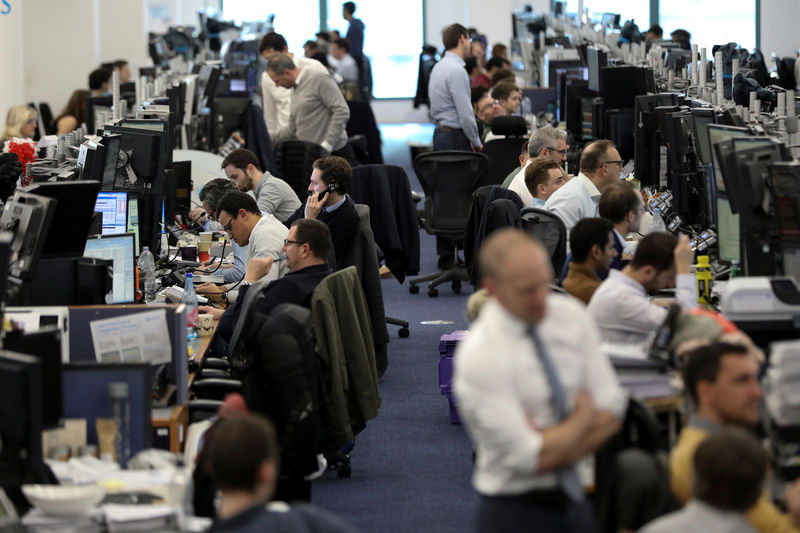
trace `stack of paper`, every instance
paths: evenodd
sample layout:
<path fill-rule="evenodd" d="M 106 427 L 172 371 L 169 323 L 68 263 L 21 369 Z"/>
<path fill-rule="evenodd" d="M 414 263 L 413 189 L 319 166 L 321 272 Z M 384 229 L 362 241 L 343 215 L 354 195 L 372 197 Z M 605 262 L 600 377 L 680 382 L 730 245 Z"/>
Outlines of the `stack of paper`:
<path fill-rule="evenodd" d="M 800 425 L 800 341 L 772 342 L 770 350 L 770 367 L 767 372 L 764 382 L 765 398 L 768 409 L 773 419 L 781 426 Z"/>
<path fill-rule="evenodd" d="M 109 533 L 117 533 L 147 531 L 178 530 L 176 510 L 172 507 L 167 505 L 134 505 L 106 504 L 101 507 L 104 514 L 106 523 Z"/>
<path fill-rule="evenodd" d="M 29 511 L 24 517 L 22 521 L 23 525 L 32 533 L 100 533 L 103 529 L 103 513 L 97 508 L 91 510 L 85 514 L 70 516 L 56 516 L 48 515 L 39 510 L 34 508 Z"/>

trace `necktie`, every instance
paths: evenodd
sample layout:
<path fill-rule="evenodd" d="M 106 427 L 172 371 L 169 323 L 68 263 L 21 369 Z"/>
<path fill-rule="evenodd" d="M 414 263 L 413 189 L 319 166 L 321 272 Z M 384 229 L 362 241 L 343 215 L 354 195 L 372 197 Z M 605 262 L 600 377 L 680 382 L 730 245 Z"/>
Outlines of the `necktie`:
<path fill-rule="evenodd" d="M 550 386 L 553 404 L 560 422 L 564 420 L 569 416 L 566 395 L 554 364 L 537 332 L 536 327 L 529 327 L 528 333 L 534 345 L 535 350 Z M 559 469 L 557 473 L 558 482 L 561 488 L 572 501 L 579 502 L 586 497 L 581 483 L 573 464 Z"/>

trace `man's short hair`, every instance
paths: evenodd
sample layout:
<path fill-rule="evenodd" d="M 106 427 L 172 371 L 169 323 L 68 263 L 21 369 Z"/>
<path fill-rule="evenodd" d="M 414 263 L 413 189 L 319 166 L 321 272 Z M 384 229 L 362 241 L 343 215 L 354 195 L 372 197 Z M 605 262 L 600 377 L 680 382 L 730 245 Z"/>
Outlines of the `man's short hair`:
<path fill-rule="evenodd" d="M 206 183 L 199 192 L 199 198 L 201 202 L 207 204 L 208 208 L 215 213 L 215 217 L 218 212 L 219 203 L 223 196 L 230 192 L 237 191 L 237 185 L 232 181 L 226 178 L 216 178 Z"/>
<path fill-rule="evenodd" d="M 656 35 L 660 38 L 663 36 L 663 29 L 660 25 L 656 24 L 653 24 L 647 31 L 646 33 L 652 33 Z"/>
<path fill-rule="evenodd" d="M 700 443 L 695 452 L 693 460 L 694 470 L 694 484 L 693 497 L 719 510 L 743 513 L 753 506 L 758 500 L 761 494 L 768 464 L 767 454 L 763 447 L 753 435 L 740 428 L 727 428 L 713 434 Z"/>
<path fill-rule="evenodd" d="M 274 50 L 276 52 L 280 53 L 287 49 L 288 47 L 286 40 L 281 34 L 274 32 L 270 32 L 263 36 L 259 44 L 259 54 L 263 54 L 265 50 L 270 49 Z"/>
<path fill-rule="evenodd" d="M 532 135 L 529 141 L 529 153 L 530 157 L 534 158 L 538 157 L 543 148 L 556 148 L 559 140 L 566 140 L 567 136 L 567 132 L 550 126 L 546 126 L 536 130 Z"/>
<path fill-rule="evenodd" d="M 520 154 L 521 155 L 519 156 L 528 155 L 528 151 L 529 141 L 527 138 L 523 143 L 521 147 Z"/>
<path fill-rule="evenodd" d="M 688 31 L 681 29 L 677 29 L 670 33 L 671 39 L 676 42 L 685 43 L 689 43 L 691 40 L 691 35 Z"/>
<path fill-rule="evenodd" d="M 352 169 L 349 163 L 344 158 L 337 156 L 328 156 L 316 160 L 313 164 L 313 168 L 318 169 L 322 172 L 322 180 L 329 188 L 332 181 L 338 185 L 336 191 L 343 195 L 349 191 L 349 183 L 352 177 Z"/>
<path fill-rule="evenodd" d="M 252 164 L 256 169 L 260 171 L 260 163 L 255 153 L 247 149 L 236 149 L 225 157 L 221 165 L 222 170 L 229 165 L 231 165 L 238 169 L 246 170 L 248 165 Z"/>
<path fill-rule="evenodd" d="M 646 266 L 650 266 L 654 268 L 659 272 L 669 270 L 672 266 L 674 262 L 674 250 L 678 243 L 678 238 L 671 234 L 664 232 L 648 233 L 644 238 L 640 240 L 630 264 L 633 269 L 640 269 Z"/>
<path fill-rule="evenodd" d="M 609 149 L 616 148 L 615 144 L 609 140 L 598 140 L 589 144 L 584 150 L 581 156 L 579 166 L 581 172 L 593 172 L 600 168 L 606 161 L 606 154 Z"/>
<path fill-rule="evenodd" d="M 118 59 L 113 62 L 113 66 L 119 69 L 120 69 L 125 66 L 128 65 L 128 61 L 123 59 Z"/>
<path fill-rule="evenodd" d="M 495 43 L 492 47 L 492 58 L 499 57 L 503 60 L 507 61 L 502 55 L 506 53 L 507 49 L 506 45 L 499 43 Z"/>
<path fill-rule="evenodd" d="M 332 42 L 334 44 L 341 48 L 345 50 L 345 52 L 349 52 L 350 48 L 350 46 L 347 40 L 343 38 L 339 38 Z"/>
<path fill-rule="evenodd" d="M 316 37 L 323 40 L 327 42 L 330 42 L 330 35 L 328 32 L 324 31 L 320 31 L 315 34 L 315 38 Z"/>
<path fill-rule="evenodd" d="M 318 50 L 319 47 L 316 41 L 311 40 L 307 40 L 303 45 L 304 50 L 307 47 L 312 49 L 313 50 Z"/>
<path fill-rule="evenodd" d="M 491 94 L 494 99 L 499 100 L 505 100 L 509 99 L 514 92 L 521 92 L 520 88 L 513 83 L 509 81 L 503 81 L 493 86 Z"/>
<path fill-rule="evenodd" d="M 512 71 L 508 69 L 504 68 L 500 68 L 493 73 L 491 77 L 491 85 L 494 86 L 503 81 L 506 80 L 512 81 L 516 79 L 516 77 Z"/>
<path fill-rule="evenodd" d="M 495 56 L 492 56 L 486 63 L 485 67 L 487 71 L 497 68 L 501 69 L 510 67 L 510 62 L 504 58 Z M 494 48 L 498 45 L 492 48 L 494 53 Z"/>
<path fill-rule="evenodd" d="M 469 35 L 466 28 L 460 24 L 456 23 L 446 27 L 443 33 L 442 39 L 445 50 L 451 50 L 457 47 L 462 36 L 468 37 Z"/>
<path fill-rule="evenodd" d="M 327 224 L 316 219 L 302 218 L 294 221 L 291 226 L 296 228 L 296 240 L 300 243 L 307 243 L 315 258 L 325 261 L 328 258 L 332 244 L 330 230 Z"/>
<path fill-rule="evenodd" d="M 537 190 L 539 185 L 545 184 L 549 181 L 550 175 L 550 170 L 559 169 L 558 164 L 549 158 L 538 158 L 531 161 L 526 167 L 524 176 L 525 180 L 525 184 L 528 190 L 533 197 L 537 197 Z"/>
<path fill-rule="evenodd" d="M 231 191 L 226 194 L 220 199 L 216 213 L 218 219 L 220 214 L 223 210 L 233 218 L 237 218 L 240 210 L 243 209 L 249 213 L 256 215 L 261 214 L 255 199 L 251 196 L 245 193 L 238 191 Z"/>
<path fill-rule="evenodd" d="M 604 188 L 599 201 L 599 215 L 615 224 L 622 222 L 629 212 L 637 210 L 643 201 L 640 194 L 630 184 L 623 182 L 616 182 Z"/>
<path fill-rule="evenodd" d="M 276 54 L 269 59 L 267 66 L 268 70 L 278 75 L 282 75 L 286 71 L 295 69 L 295 64 L 291 58 L 287 54 L 279 53 L 281 54 Z"/>
<path fill-rule="evenodd" d="M 607 220 L 603 218 L 585 218 L 578 221 L 571 231 L 569 238 L 571 253 L 573 262 L 582 263 L 588 258 L 593 246 L 598 245 L 602 251 L 613 237 L 609 234 L 613 231 L 613 225 Z"/>
<path fill-rule="evenodd" d="M 478 103 L 490 90 L 484 85 L 479 84 L 474 86 L 470 88 L 471 94 L 471 103 L 474 105 Z"/>
<path fill-rule="evenodd" d="M 99 68 L 101 69 L 96 69 L 90 73 L 89 78 L 89 88 L 92 90 L 97 90 L 101 89 L 103 84 L 109 81 L 112 75 L 112 71 L 104 68 Z"/>
<path fill-rule="evenodd" d="M 686 389 L 695 406 L 699 404 L 698 387 L 700 381 L 715 382 L 719 373 L 722 358 L 727 355 L 748 356 L 748 350 L 743 346 L 736 344 L 721 342 L 717 342 L 699 347 L 689 353 L 683 375 Z"/>
<path fill-rule="evenodd" d="M 215 429 L 208 445 L 209 460 L 211 468 L 211 476 L 219 490 L 238 490 L 253 492 L 258 483 L 258 476 L 261 465 L 266 462 L 278 464 L 280 456 L 279 448 L 274 427 L 268 420 L 258 415 L 234 414 L 221 420 Z"/>
<path fill-rule="evenodd" d="M 356 9 L 356 4 L 353 2 L 348 1 L 348 2 L 343 3 L 343 9 L 349 13 L 347 14 L 353 15 Z"/>

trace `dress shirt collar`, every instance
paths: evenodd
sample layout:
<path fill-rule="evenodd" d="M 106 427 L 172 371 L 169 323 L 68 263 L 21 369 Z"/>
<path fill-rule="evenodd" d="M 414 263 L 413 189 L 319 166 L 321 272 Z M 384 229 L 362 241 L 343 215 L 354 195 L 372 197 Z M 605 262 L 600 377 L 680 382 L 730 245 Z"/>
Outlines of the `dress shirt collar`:
<path fill-rule="evenodd" d="M 647 292 L 643 285 L 642 285 L 637 281 L 621 271 L 615 269 L 611 269 L 608 276 L 607 280 L 611 280 L 615 282 L 623 284 L 635 289 L 645 295 L 647 294 Z"/>
<path fill-rule="evenodd" d="M 457 54 L 451 51 L 446 51 L 444 56 L 443 59 L 449 58 L 452 60 L 456 61 L 459 65 L 463 66 L 465 65 L 465 61 Z"/>
<path fill-rule="evenodd" d="M 594 184 L 586 175 L 581 172 L 578 174 L 577 178 L 580 179 L 585 189 L 592 199 L 596 202 L 598 201 L 601 194 L 600 192 Z"/>
<path fill-rule="evenodd" d="M 626 240 L 626 238 L 621 234 L 617 231 L 617 230 L 615 226 L 613 230 L 615 235 L 620 242 L 623 247 L 624 247 Z"/>
<path fill-rule="evenodd" d="M 534 197 L 531 204 L 532 207 L 541 209 L 545 209 L 546 201 L 541 199 L 542 198 Z"/>
<path fill-rule="evenodd" d="M 347 199 L 347 195 L 344 195 L 341 200 L 330 206 L 324 208 L 323 210 L 326 212 L 330 213 L 334 211 L 340 207 Z"/>

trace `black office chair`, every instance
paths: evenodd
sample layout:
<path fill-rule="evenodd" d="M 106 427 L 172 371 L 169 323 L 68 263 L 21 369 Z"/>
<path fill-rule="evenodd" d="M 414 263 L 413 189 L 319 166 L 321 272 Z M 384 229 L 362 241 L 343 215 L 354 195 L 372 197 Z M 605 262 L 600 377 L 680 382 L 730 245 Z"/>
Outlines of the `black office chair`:
<path fill-rule="evenodd" d="M 512 170 L 519 166 L 519 155 L 527 134 L 527 124 L 522 116 L 501 116 L 495 118 L 491 124 L 491 132 L 496 135 L 504 135 L 505 138 L 489 140 L 484 144 L 483 154 L 487 156 L 490 163 L 485 182 L 480 185 L 500 185 Z"/>
<path fill-rule="evenodd" d="M 44 129 L 44 133 L 41 135 L 53 135 L 57 133 L 56 125 L 52 123 L 54 118 L 50 107 L 48 103 L 44 102 L 40 102 L 38 105 L 39 116 L 41 120 L 41 125 Z"/>
<path fill-rule="evenodd" d="M 409 291 L 413 294 L 419 292 L 418 283 L 429 281 L 428 290 L 429 297 L 439 296 L 436 286 L 449 281 L 455 293 L 460 293 L 461 282 L 469 279 L 464 262 L 458 256 L 458 250 L 463 248 L 464 233 L 472 200 L 472 194 L 482 182 L 485 177 L 489 161 L 487 157 L 480 153 L 461 151 L 439 151 L 420 154 L 414 161 L 414 169 L 426 195 L 424 213 L 421 219 L 422 226 L 430 234 L 451 240 L 454 244 L 454 265 L 443 271 L 418 277 L 410 280 Z"/>
<path fill-rule="evenodd" d="M 314 161 L 324 155 L 325 151 L 320 145 L 305 141 L 292 140 L 279 143 L 275 149 L 277 176 L 289 184 L 297 195 L 301 202 L 305 202 L 308 195 L 308 187 Z"/>
<path fill-rule="evenodd" d="M 215 416 L 224 402 L 218 400 L 200 399 L 193 399 L 188 402 L 189 416 L 189 424 L 203 421 Z"/>
<path fill-rule="evenodd" d="M 529 207 L 522 210 L 521 215 L 522 220 L 521 224 L 523 230 L 539 239 L 549 253 L 554 273 L 561 273 L 567 256 L 566 246 L 567 240 L 567 232 L 563 221 L 554 213 L 538 208 Z"/>
<path fill-rule="evenodd" d="M 222 401 L 229 394 L 235 392 L 242 394 L 242 384 L 239 380 L 216 378 L 207 378 L 194 381 L 191 387 L 191 389 L 197 399 L 212 400 L 217 400 Z"/>

